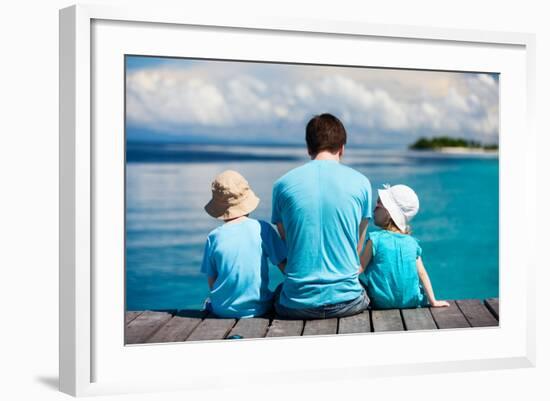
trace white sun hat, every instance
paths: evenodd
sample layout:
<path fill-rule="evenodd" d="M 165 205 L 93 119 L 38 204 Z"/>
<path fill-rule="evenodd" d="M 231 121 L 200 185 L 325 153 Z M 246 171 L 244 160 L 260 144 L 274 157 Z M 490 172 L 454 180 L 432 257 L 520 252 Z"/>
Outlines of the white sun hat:
<path fill-rule="evenodd" d="M 385 184 L 383 189 L 378 189 L 378 194 L 381 202 L 388 212 L 396 225 L 403 232 L 407 232 L 409 228 L 409 223 L 419 210 L 419 199 L 415 192 L 409 187 L 405 185 L 400 185 L 390 186 L 389 184 Z"/>

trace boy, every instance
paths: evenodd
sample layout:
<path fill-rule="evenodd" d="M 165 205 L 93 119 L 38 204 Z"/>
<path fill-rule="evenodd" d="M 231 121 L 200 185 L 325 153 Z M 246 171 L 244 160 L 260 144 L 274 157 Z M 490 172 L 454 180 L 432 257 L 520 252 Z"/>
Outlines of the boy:
<path fill-rule="evenodd" d="M 247 217 L 256 208 L 260 200 L 251 189 L 245 178 L 236 171 L 227 170 L 216 177 L 212 184 L 212 198 L 204 208 L 209 215 L 226 222 L 209 233 L 205 247 L 201 271 L 207 275 L 210 289 L 210 309 L 216 316 L 231 318 L 245 318 L 263 315 L 271 310 L 273 294 L 268 288 L 269 273 L 268 259 L 283 271 L 286 261 L 286 246 L 269 223 Z"/>

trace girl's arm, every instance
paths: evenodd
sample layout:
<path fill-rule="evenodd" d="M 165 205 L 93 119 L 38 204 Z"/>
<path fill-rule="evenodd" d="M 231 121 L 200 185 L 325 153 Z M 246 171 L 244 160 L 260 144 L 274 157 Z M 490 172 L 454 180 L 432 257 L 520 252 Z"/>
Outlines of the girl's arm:
<path fill-rule="evenodd" d="M 431 306 L 436 307 L 444 307 L 449 306 L 449 303 L 445 301 L 438 301 L 435 297 L 428 274 L 422 261 L 421 257 L 418 257 L 416 261 L 417 271 L 421 282 L 425 290 L 429 300 Z"/>
<path fill-rule="evenodd" d="M 212 290 L 214 283 L 217 278 L 217 276 L 208 276 L 208 281 L 209 289 Z"/>
<path fill-rule="evenodd" d="M 363 273 L 366 269 L 369 263 L 372 258 L 372 241 L 368 240 L 365 246 L 365 248 L 363 252 L 360 256 L 360 267 L 359 274 Z"/>

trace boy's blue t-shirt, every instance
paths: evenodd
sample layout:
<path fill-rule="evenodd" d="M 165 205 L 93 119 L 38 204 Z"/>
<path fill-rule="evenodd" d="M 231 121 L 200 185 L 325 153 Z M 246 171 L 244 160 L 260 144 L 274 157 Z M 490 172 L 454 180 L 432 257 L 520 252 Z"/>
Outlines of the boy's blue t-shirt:
<path fill-rule="evenodd" d="M 282 223 L 285 231 L 288 254 L 284 280 L 279 302 L 283 306 L 297 309 L 314 307 L 348 301 L 360 296 L 363 290 L 358 279 L 358 272 L 360 264 L 357 252 L 360 220 L 371 217 L 372 201 L 372 193 L 370 181 L 361 173 L 334 160 L 314 160 L 292 170 L 276 181 L 273 188 L 272 205 L 272 224 Z"/>
<path fill-rule="evenodd" d="M 210 299 L 213 312 L 220 317 L 242 318 L 262 315 L 271 309 L 273 293 L 268 289 L 269 273 L 269 266 L 268 259 L 276 266 L 286 258 L 286 247 L 284 243 L 270 224 L 264 221 L 247 218 L 239 222 L 224 224 L 211 232 L 207 237 L 201 269 L 209 277 L 217 277 L 210 293 Z"/>
<path fill-rule="evenodd" d="M 409 308 L 427 305 L 427 299 L 421 288 L 416 265 L 417 258 L 421 256 L 422 250 L 415 238 L 410 235 L 381 230 L 369 233 L 368 240 L 372 241 L 372 258 L 365 272 L 367 287 L 367 293 L 371 301 L 372 307 L 376 309 Z"/>

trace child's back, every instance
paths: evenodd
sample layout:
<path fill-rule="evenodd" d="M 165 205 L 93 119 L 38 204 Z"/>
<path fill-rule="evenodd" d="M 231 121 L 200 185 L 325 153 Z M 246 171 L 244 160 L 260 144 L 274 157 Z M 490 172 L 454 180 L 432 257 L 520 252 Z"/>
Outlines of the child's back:
<path fill-rule="evenodd" d="M 407 308 L 427 305 L 427 300 L 420 288 L 420 284 L 416 262 L 422 251 L 416 239 L 410 235 L 386 230 L 371 232 L 368 237 L 372 242 L 372 258 L 366 270 L 367 292 L 374 308 L 380 309 L 397 308 Z"/>
<path fill-rule="evenodd" d="M 381 309 L 394 308 L 409 308 L 430 305 L 434 307 L 450 306 L 448 302 L 436 300 L 429 277 L 421 258 L 422 251 L 415 238 L 411 237 L 409 223 L 419 210 L 419 201 L 417 195 L 410 187 L 403 185 L 390 186 L 385 184 L 384 189 L 378 190 L 379 195 L 374 212 L 375 224 L 383 230 L 371 233 L 361 257 L 361 271 L 365 271 L 367 282 L 367 293 L 371 300 L 372 307 Z"/>
<path fill-rule="evenodd" d="M 276 232 L 269 223 L 249 218 L 244 218 L 238 221 L 224 224 L 211 232 L 207 238 L 201 271 L 211 277 L 215 279 L 211 289 L 210 299 L 213 312 L 220 317 L 230 317 L 235 318 L 259 316 L 270 310 L 273 293 L 268 289 L 269 271 L 268 257 L 274 265 L 278 265 L 286 256 L 286 248 Z"/>

